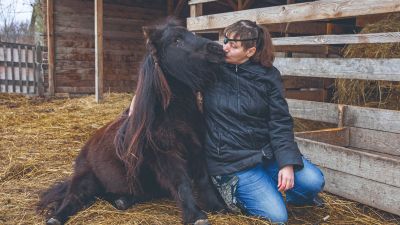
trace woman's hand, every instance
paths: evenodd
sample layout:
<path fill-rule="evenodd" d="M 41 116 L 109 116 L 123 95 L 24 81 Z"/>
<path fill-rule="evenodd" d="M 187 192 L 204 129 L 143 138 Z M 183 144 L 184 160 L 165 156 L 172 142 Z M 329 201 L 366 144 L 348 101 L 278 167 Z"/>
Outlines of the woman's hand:
<path fill-rule="evenodd" d="M 293 166 L 291 165 L 287 165 L 280 170 L 278 174 L 278 190 L 281 191 L 285 191 L 290 189 L 294 187 L 294 175 Z"/>

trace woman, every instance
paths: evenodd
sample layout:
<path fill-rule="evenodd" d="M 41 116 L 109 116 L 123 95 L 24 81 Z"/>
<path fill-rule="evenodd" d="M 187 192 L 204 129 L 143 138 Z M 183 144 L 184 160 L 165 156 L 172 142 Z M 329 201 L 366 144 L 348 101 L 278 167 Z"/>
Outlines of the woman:
<path fill-rule="evenodd" d="M 267 30 L 248 20 L 242 20 L 231 25 L 225 29 L 224 50 L 226 54 L 226 64 L 222 65 L 222 72 L 219 81 L 204 92 L 204 113 L 207 124 L 207 133 L 205 141 L 208 169 L 213 181 L 217 186 L 227 204 L 234 210 L 239 208 L 246 213 L 267 219 L 274 223 L 285 223 L 288 219 L 287 211 L 284 200 L 280 192 L 285 192 L 287 202 L 294 205 L 315 205 L 320 199 L 316 196 L 324 187 L 324 178 L 322 172 L 314 165 L 303 158 L 294 140 L 293 125 L 293 120 L 288 110 L 288 106 L 284 96 L 280 72 L 272 65 L 274 58 L 271 37 Z"/>

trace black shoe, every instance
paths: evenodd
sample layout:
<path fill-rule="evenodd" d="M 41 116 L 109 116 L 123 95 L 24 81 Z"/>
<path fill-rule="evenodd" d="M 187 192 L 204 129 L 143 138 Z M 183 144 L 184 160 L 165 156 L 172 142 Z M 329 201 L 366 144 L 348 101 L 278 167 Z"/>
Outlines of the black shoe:
<path fill-rule="evenodd" d="M 317 195 L 317 197 L 316 195 L 312 201 L 314 206 L 319 207 L 324 207 L 325 203 L 324 200 Z"/>

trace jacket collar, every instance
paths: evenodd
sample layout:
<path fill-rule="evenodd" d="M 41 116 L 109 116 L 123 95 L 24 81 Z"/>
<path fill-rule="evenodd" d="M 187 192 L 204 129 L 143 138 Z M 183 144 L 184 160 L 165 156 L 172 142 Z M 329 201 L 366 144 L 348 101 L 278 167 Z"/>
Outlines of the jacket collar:
<path fill-rule="evenodd" d="M 264 67 L 259 63 L 252 62 L 251 60 L 247 60 L 247 61 L 241 64 L 233 64 L 225 63 L 227 67 L 233 70 L 234 71 L 240 72 L 242 70 L 253 73 L 258 74 L 265 74 L 266 70 L 266 68 Z"/>

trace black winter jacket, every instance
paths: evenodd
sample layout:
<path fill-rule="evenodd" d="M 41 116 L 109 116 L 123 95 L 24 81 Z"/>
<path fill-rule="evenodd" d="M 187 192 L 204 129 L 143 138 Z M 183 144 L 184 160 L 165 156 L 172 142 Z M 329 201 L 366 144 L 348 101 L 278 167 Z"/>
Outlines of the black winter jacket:
<path fill-rule="evenodd" d="M 249 60 L 241 65 L 223 64 L 221 73 L 218 82 L 204 92 L 204 113 L 207 125 L 205 144 L 207 164 L 210 175 L 221 175 L 234 173 L 251 167 L 261 162 L 263 158 L 271 159 L 275 157 L 280 168 L 289 165 L 294 165 L 295 170 L 303 167 L 301 154 L 294 140 L 293 125 L 293 120 L 288 110 L 288 106 L 283 93 L 283 87 L 280 73 L 275 67 L 267 68 Z"/>

